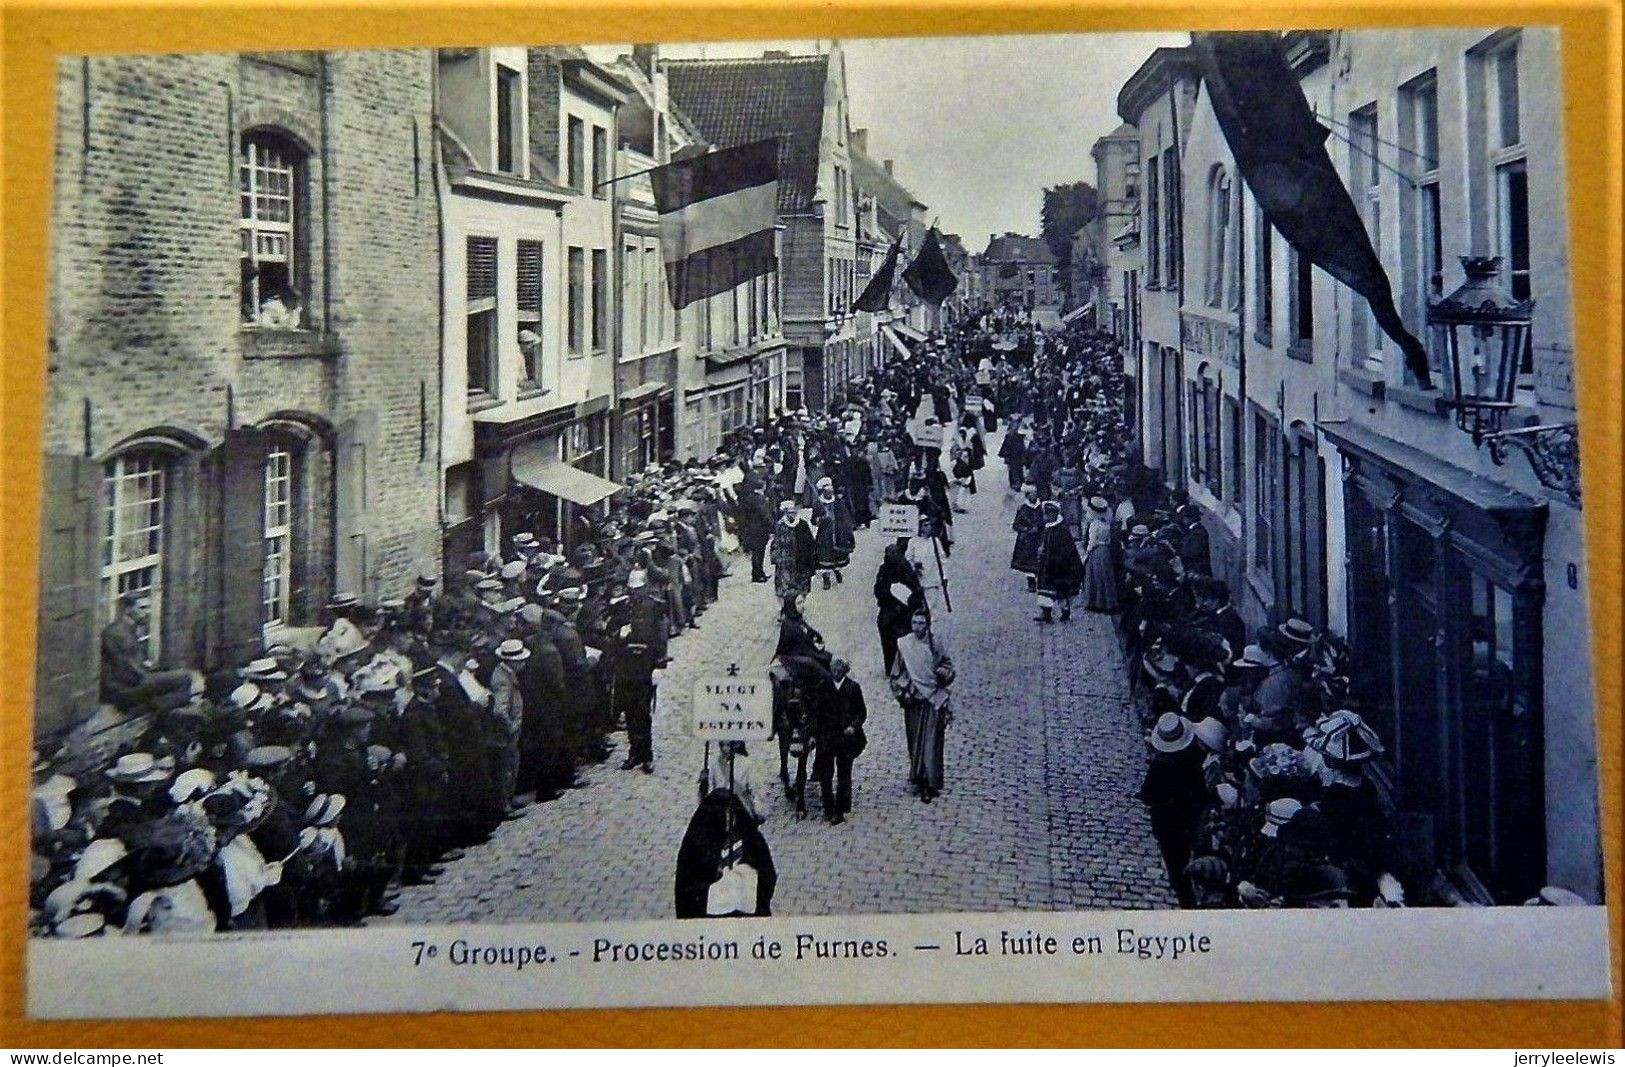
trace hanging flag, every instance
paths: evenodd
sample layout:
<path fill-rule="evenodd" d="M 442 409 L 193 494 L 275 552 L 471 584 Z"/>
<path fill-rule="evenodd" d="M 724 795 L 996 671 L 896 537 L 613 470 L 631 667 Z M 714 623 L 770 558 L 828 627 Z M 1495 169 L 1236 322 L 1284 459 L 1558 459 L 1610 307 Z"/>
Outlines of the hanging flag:
<path fill-rule="evenodd" d="M 1422 343 L 1408 332 L 1394 304 L 1390 282 L 1353 201 L 1332 162 L 1324 142 L 1330 130 L 1317 122 L 1298 80 L 1284 57 L 1279 35 L 1271 32 L 1192 32 L 1192 45 L 1200 60 L 1212 108 L 1242 176 L 1269 222 L 1296 251 L 1366 299 L 1380 328 L 1403 350 L 1407 366 L 1423 388 L 1431 387 L 1427 353 Z"/>
<path fill-rule="evenodd" d="M 900 252 L 903 234 L 899 233 L 890 248 L 880 268 L 871 279 L 853 305 L 854 310 L 874 313 L 886 310 L 889 306 L 894 282 L 896 265 Z"/>
<path fill-rule="evenodd" d="M 915 295 L 930 303 L 939 305 L 957 288 L 957 277 L 952 271 L 938 241 L 937 232 L 934 227 L 928 230 L 922 246 L 914 260 L 903 273 L 904 280 Z"/>
<path fill-rule="evenodd" d="M 650 170 L 657 208 L 669 298 L 679 310 L 698 300 L 730 290 L 744 282 L 775 270 L 774 243 L 779 179 L 779 137 L 706 153 Z"/>

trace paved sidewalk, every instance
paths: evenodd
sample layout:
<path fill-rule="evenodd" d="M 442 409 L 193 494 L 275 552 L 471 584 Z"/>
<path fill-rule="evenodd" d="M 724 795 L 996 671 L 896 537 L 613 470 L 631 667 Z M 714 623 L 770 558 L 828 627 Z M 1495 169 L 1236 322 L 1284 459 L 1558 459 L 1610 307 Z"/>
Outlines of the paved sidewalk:
<path fill-rule="evenodd" d="M 1109 619 L 1079 611 L 1067 625 L 1039 626 L 1023 577 L 1008 569 L 1014 501 L 1003 492 L 1004 474 L 996 459 L 978 476 L 983 489 L 956 518 L 956 549 L 946 562 L 955 611 L 940 624 L 956 664 L 955 714 L 946 745 L 947 789 L 933 804 L 923 804 L 908 791 L 902 716 L 882 676 L 872 586 L 884 543 L 875 531 L 862 531 L 844 582 L 827 591 L 815 584 L 806 612 L 833 652 L 849 660 L 868 701 L 870 744 L 854 770 L 854 813 L 839 827 L 818 820 L 817 788 L 809 783 L 809 819 L 798 823 L 778 786 L 776 741 L 752 746 L 756 790 L 780 879 L 773 907 L 776 915 L 1163 907 L 1174 904 L 1143 806 L 1131 798 L 1146 766 L 1143 745 Z M 737 662 L 748 672 L 764 672 L 776 641 L 776 607 L 771 584 L 749 584 L 747 563 L 738 560 L 719 601 L 701 618 L 702 628 L 674 639 L 655 719 L 656 773 L 621 772 L 625 734 L 607 761 L 582 772 L 585 785 L 504 825 L 433 884 L 404 888 L 395 922 L 617 920 L 671 916 L 675 855 L 694 805 L 703 746 L 686 734 L 694 679 Z"/>

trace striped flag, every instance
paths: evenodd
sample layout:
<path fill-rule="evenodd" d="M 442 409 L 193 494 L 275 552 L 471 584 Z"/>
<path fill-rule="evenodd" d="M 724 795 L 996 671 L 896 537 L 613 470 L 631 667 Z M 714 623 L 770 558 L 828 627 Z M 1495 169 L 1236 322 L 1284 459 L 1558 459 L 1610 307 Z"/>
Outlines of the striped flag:
<path fill-rule="evenodd" d="M 694 156 L 650 171 L 659 219 L 669 297 L 678 310 L 696 301 L 724 292 L 750 279 L 769 273 L 775 268 L 774 244 L 779 176 L 779 137 Z"/>

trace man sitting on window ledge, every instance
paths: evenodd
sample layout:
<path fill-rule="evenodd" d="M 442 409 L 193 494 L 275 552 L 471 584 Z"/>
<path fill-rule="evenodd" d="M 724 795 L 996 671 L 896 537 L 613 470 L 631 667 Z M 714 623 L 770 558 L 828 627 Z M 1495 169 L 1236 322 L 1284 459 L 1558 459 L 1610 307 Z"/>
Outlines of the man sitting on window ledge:
<path fill-rule="evenodd" d="M 197 672 L 188 670 L 154 670 L 145 659 L 140 634 L 150 620 L 150 597 L 145 591 L 137 590 L 124 595 L 120 615 L 103 630 L 101 635 L 100 700 L 130 714 L 167 710 L 187 704 L 194 694 L 202 691 L 202 678 Z"/>

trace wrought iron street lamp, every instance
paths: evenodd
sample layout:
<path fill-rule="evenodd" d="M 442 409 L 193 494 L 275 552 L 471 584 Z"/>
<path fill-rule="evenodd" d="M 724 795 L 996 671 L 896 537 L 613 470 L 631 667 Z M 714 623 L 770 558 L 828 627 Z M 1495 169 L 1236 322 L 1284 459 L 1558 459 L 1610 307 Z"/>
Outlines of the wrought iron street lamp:
<path fill-rule="evenodd" d="M 1503 465 L 1511 451 L 1522 452 L 1542 486 L 1565 493 L 1577 505 L 1581 500 L 1577 426 L 1571 423 L 1502 429 L 1503 416 L 1513 407 L 1518 375 L 1530 350 L 1533 300 L 1516 300 L 1499 282 L 1501 257 L 1460 257 L 1466 280 L 1456 291 L 1429 306 L 1427 320 L 1434 337 L 1434 350 L 1446 357 L 1450 391 L 1447 399 L 1460 429 L 1472 435 L 1476 447 L 1488 444 L 1493 463 Z"/>
<path fill-rule="evenodd" d="M 1461 286 L 1429 307 L 1427 320 L 1434 337 L 1435 351 L 1446 357 L 1449 391 L 1447 401 L 1454 411 L 1458 427 L 1473 436 L 1475 446 L 1500 429 L 1503 415 L 1513 406 L 1518 374 L 1530 342 L 1533 301 L 1517 301 L 1499 282 L 1501 256 L 1463 256 L 1460 260 L 1467 279 Z"/>

